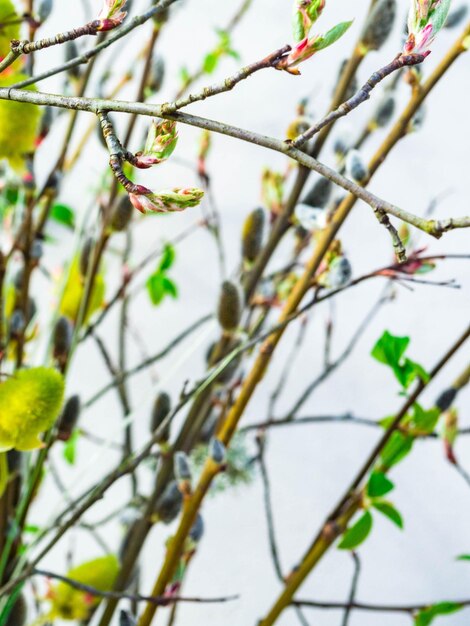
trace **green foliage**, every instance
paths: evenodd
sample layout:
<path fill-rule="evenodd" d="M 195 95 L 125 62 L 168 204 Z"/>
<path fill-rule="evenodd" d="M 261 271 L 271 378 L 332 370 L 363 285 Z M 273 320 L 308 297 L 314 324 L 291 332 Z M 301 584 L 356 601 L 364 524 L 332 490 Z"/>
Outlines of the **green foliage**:
<path fill-rule="evenodd" d="M 335 43 L 345 34 L 352 24 L 352 21 L 346 21 L 338 24 L 328 31 L 324 35 L 317 38 L 314 44 L 314 49 L 318 51 L 322 50 L 330 46 Z"/>
<path fill-rule="evenodd" d="M 13 169 L 20 173 L 24 172 L 25 166 L 25 155 L 33 151 L 40 121 L 41 111 L 39 107 L 19 102 L 1 100 L 0 105 L 0 159 L 6 158 Z M 13 73 L 7 75 L 1 74 L 0 79 L 0 87 L 5 88 L 28 78 L 24 73 Z M 29 91 L 35 91 L 35 86 L 26 87 Z M 0 34 L 0 47 L 3 38 Z"/>
<path fill-rule="evenodd" d="M 398 381 L 403 388 L 407 389 L 416 378 L 419 378 L 426 382 L 429 380 L 429 376 L 423 367 L 419 364 L 404 356 L 410 341 L 410 337 L 400 337 L 392 335 L 389 331 L 385 331 L 372 350 L 371 355 L 378 361 L 390 367 L 394 373 Z"/>
<path fill-rule="evenodd" d="M 414 441 L 414 437 L 410 435 L 406 435 L 400 432 L 394 431 L 381 453 L 381 461 L 384 469 L 388 470 L 389 469 L 403 460 L 410 452 L 413 446 Z"/>
<path fill-rule="evenodd" d="M 448 615 L 462 610 L 462 605 L 452 602 L 443 602 L 431 606 L 419 612 L 415 617 L 415 626 L 428 626 L 433 623 L 436 617 Z"/>
<path fill-rule="evenodd" d="M 399 511 L 395 508 L 393 504 L 387 501 L 383 500 L 374 500 L 371 505 L 401 529 L 403 529 L 404 525 L 403 519 Z"/>
<path fill-rule="evenodd" d="M 206 55 L 203 61 L 203 71 L 207 74 L 212 74 L 218 66 L 220 60 L 225 56 L 230 56 L 236 60 L 240 59 L 239 53 L 232 48 L 231 43 L 230 34 L 222 29 L 215 29 L 219 39 L 216 47 Z M 189 74 L 183 69 L 181 73 L 184 84 L 189 80 Z"/>
<path fill-rule="evenodd" d="M 384 473 L 378 471 L 374 471 L 370 476 L 367 488 L 367 495 L 371 498 L 381 497 L 392 491 L 394 489 L 394 485 L 387 477 Z"/>
<path fill-rule="evenodd" d="M 75 213 L 73 209 L 68 206 L 63 204 L 57 203 L 52 206 L 50 214 L 50 218 L 56 222 L 68 228 L 73 231 L 75 228 Z"/>
<path fill-rule="evenodd" d="M 373 523 L 373 518 L 370 512 L 366 511 L 354 525 L 348 528 L 344 534 L 342 539 L 338 546 L 339 549 L 344 550 L 354 550 L 366 540 L 372 529 Z"/>
<path fill-rule="evenodd" d="M 167 273 L 174 264 L 176 254 L 173 245 L 166 244 L 160 261 L 156 271 L 148 278 L 146 285 L 149 296 L 153 305 L 157 306 L 162 302 L 167 295 L 175 299 L 178 297 L 178 289 L 174 281 L 168 277 Z"/>
<path fill-rule="evenodd" d="M 51 427 L 58 416 L 62 405 L 64 390 L 64 379 L 60 373 L 53 369 L 40 367 L 27 370 L 20 370 L 12 377 L 0 384 L 0 447 L 2 451 L 9 450 L 14 448 L 25 451 L 37 448 L 43 445 L 38 435 Z"/>
<path fill-rule="evenodd" d="M 67 463 L 71 465 L 75 465 L 77 454 L 77 445 L 80 438 L 80 429 L 75 429 L 69 439 L 65 443 L 63 450 L 63 456 Z"/>

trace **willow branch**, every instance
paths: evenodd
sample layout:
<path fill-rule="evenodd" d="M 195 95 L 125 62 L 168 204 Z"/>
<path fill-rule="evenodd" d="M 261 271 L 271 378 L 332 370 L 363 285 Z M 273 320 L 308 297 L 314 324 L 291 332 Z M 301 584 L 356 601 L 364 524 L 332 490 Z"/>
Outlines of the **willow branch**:
<path fill-rule="evenodd" d="M 136 602 L 148 602 L 160 606 L 167 606 L 176 603 L 198 603 L 210 604 L 230 602 L 239 599 L 238 595 L 227 596 L 211 598 L 195 597 L 167 596 L 163 597 L 148 596 L 135 593 L 104 591 L 100 590 L 93 586 L 87 585 L 67 577 L 49 571 L 38 569 L 34 569 L 32 576 L 41 576 L 60 581 L 77 590 L 82 591 L 92 596 L 96 597 L 121 600 L 126 599 Z"/>
<path fill-rule="evenodd" d="M 294 147 L 299 148 L 306 142 L 323 129 L 343 117 L 347 115 L 352 111 L 368 100 L 373 89 L 389 75 L 405 67 L 411 67 L 422 63 L 428 55 L 426 54 L 415 54 L 405 55 L 400 53 L 393 61 L 379 70 L 373 73 L 359 91 L 320 121 L 308 129 L 291 142 Z"/>
<path fill-rule="evenodd" d="M 85 111 L 103 115 L 110 111 L 140 114 L 145 116 L 160 117 L 172 120 L 228 136 L 284 154 L 309 169 L 316 172 L 371 206 L 374 211 L 378 210 L 396 217 L 437 238 L 447 231 L 458 228 L 466 228 L 470 226 L 470 217 L 452 218 L 441 220 L 428 220 L 410 213 L 384 200 L 312 157 L 278 139 L 266 136 L 217 121 L 181 113 L 167 114 L 162 106 L 124 101 L 61 96 L 46 93 L 26 91 L 3 87 L 0 91 L 0 99 Z M 117 162 L 111 162 L 114 174 L 121 177 Z M 123 178 L 123 183 L 128 184 Z"/>
<path fill-rule="evenodd" d="M 102 51 L 121 39 L 138 27 L 142 25 L 165 10 L 177 0 L 160 0 L 157 5 L 153 7 L 141 15 L 133 18 L 125 25 L 118 29 L 110 36 L 96 47 L 77 57 L 63 64 L 45 72 L 15 84 L 15 88 L 23 88 L 41 81 L 45 79 L 72 69 L 86 63 Z"/>

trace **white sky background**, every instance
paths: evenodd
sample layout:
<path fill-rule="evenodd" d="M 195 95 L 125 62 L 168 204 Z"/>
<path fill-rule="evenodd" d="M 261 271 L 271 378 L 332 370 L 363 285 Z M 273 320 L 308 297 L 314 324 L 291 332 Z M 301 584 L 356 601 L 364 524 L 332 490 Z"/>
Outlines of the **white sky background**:
<path fill-rule="evenodd" d="M 470 490 L 444 459 L 440 442 L 420 443 L 392 477 L 397 486 L 392 499 L 405 517 L 405 533 L 377 517 L 372 536 L 361 549 L 362 569 L 358 598 L 362 601 L 393 603 L 419 603 L 467 597 L 470 589 L 470 565 L 455 562 L 456 555 L 470 552 Z M 371 347 L 384 330 L 412 336 L 410 355 L 430 368 L 468 323 L 470 272 L 466 262 L 447 261 L 430 278 L 437 279 L 457 278 L 462 290 L 417 286 L 413 293 L 398 287 L 396 301 L 383 309 L 366 332 L 353 357 L 309 400 L 302 414 L 331 414 L 352 411 L 359 416 L 378 418 L 392 413 L 401 405 L 390 373 L 369 357 Z M 249 487 L 208 499 L 204 507 L 206 536 L 191 567 L 184 594 L 214 596 L 238 593 L 242 599 L 227 605 L 181 605 L 178 626 L 254 626 L 280 592 L 270 560 L 259 478 Z M 269 438 L 268 459 L 282 565 L 286 573 L 295 565 L 378 437 L 378 433 L 351 426 L 312 425 L 274 431 Z M 374 179 L 370 190 L 412 212 L 423 213 L 434 196 L 449 191 L 437 210 L 437 217 L 468 214 L 469 138 L 468 95 L 470 88 L 469 55 L 460 59 L 428 100 L 424 129 L 402 141 Z M 347 56 L 357 36 L 368 1 L 330 0 L 318 28 L 326 29 L 340 20 L 355 18 L 355 24 L 341 42 L 303 66 L 301 78 L 267 70 L 240 84 L 233 92 L 190 107 L 192 112 L 282 138 L 300 98 L 310 94 L 313 111 L 319 115 L 326 110 L 340 60 Z M 194 319 L 214 308 L 220 279 L 214 245 L 208 234 L 200 232 L 180 246 L 173 274 L 181 291 L 180 300 L 152 309 L 144 292 L 133 305 L 131 316 L 152 355 Z M 260 203 L 260 173 L 263 166 L 284 169 L 284 157 L 222 136 L 214 138 L 209 164 L 215 196 L 222 214 L 224 239 L 230 273 L 238 267 L 240 227 L 247 213 Z M 233 0 L 188 0 L 180 5 L 156 48 L 167 60 L 167 79 L 156 101 L 170 100 L 176 89 L 181 65 L 194 70 L 215 41 L 214 27 L 223 26 L 239 4 Z M 247 64 L 290 41 L 290 0 L 254 0 L 254 5 L 233 36 L 233 44 Z M 365 204 L 357 204 L 341 235 L 356 276 L 390 262 L 392 252 L 390 241 Z M 341 601 L 347 597 L 352 571 L 350 555 L 332 549 L 300 591 L 297 597 Z M 324 326 L 329 309 L 322 305 L 314 315 L 297 366 L 278 410 L 285 410 L 322 368 Z M 88 207 L 108 157 L 95 139 L 62 190 L 60 199 L 82 214 Z M 335 354 L 341 351 L 384 287 L 378 281 L 352 290 L 336 300 Z M 202 373 L 204 348 L 217 331 L 213 325 L 200 333 L 195 356 L 186 359 L 191 341 L 153 370 L 176 398 L 186 377 L 195 380 Z M 92 342 L 78 352 L 71 373 L 68 392 L 90 397 L 108 378 Z M 195 220 L 198 209 L 168 218 L 149 218 L 135 233 L 136 259 Z M 74 485 L 74 474 L 55 456 L 64 479 L 74 494 L 116 462 L 116 456 L 81 442 L 78 466 L 87 473 L 80 486 Z M 244 422 L 264 419 L 268 400 L 297 329 L 288 330 L 270 369 L 248 408 Z M 83 417 L 83 427 L 119 439 L 120 408 L 112 392 Z M 157 388 L 146 373 L 132 380 L 131 393 L 135 407 L 138 442 L 145 442 L 149 408 Z M 77 548 L 77 561 L 98 556 L 97 547 L 82 531 L 70 534 L 43 563 L 44 568 L 64 571 L 64 555 L 72 542 Z M 163 543 L 172 527 L 156 527 L 143 551 L 144 592 L 149 591 L 163 554 Z M 84 18 L 77 0 L 57 0 L 54 15 L 40 34 L 44 36 L 78 25 Z M 172 162 L 146 174 L 143 180 L 157 188 L 194 184 L 192 172 Z M 468 231 L 449 233 L 439 243 L 424 237 L 419 241 L 433 252 L 470 252 Z M 401 44 L 400 24 L 384 50 L 370 55 L 359 72 L 361 80 L 394 57 Z M 411 622 L 407 616 L 354 613 L 349 626 L 405 626 Z M 468 363 L 468 348 L 455 357 L 425 396 L 429 403 Z M 32 521 L 40 521 L 65 505 L 53 486 L 37 502 Z M 121 503 L 127 485 L 124 480 L 88 515 L 88 520 L 98 519 Z M 143 27 L 113 64 L 117 74 L 132 62 L 149 28 Z M 180 127 L 180 142 L 175 156 L 194 159 L 199 131 Z M 358 131 L 380 97 L 378 93 L 338 126 Z M 437 41 L 424 69 L 428 73 L 459 33 L 446 31 Z M 308 612 L 310 625 L 335 626 L 341 622 L 340 612 Z M 46 172 L 61 138 L 58 128 L 42 148 L 40 159 Z M 57 64 L 62 57 L 59 48 L 37 55 L 37 70 Z M 470 395 L 467 389 L 459 397 L 462 424 L 469 424 Z M 235 72 L 237 62 L 228 58 L 208 83 Z M 62 232 L 64 244 L 54 253 L 58 264 L 69 254 L 74 241 Z M 117 315 L 111 315 L 104 337 L 114 349 Z M 457 445 L 458 456 L 470 471 L 469 445 L 462 440 Z M 107 260 L 111 294 L 118 278 L 116 262 Z M 468 625 L 468 611 L 446 619 L 450 626 Z M 42 83 L 41 90 L 59 92 L 63 81 L 55 79 Z M 111 524 L 106 530 L 106 539 L 115 546 L 121 531 Z M 280 626 L 296 624 L 295 614 L 287 610 L 279 621 Z M 384 135 L 380 132 L 363 150 L 368 157 Z M 131 342 L 130 363 L 137 363 L 142 356 Z M 82 114 L 79 130 L 86 128 L 89 116 Z M 166 611 L 162 611 L 156 624 L 166 624 Z M 41 295 L 42 280 L 36 277 L 36 294 Z M 122 97 L 132 99 L 135 87 L 124 92 Z M 134 12 L 148 5 L 135 0 Z M 321 157 L 333 164 L 329 149 Z M 408 0 L 400 0 L 403 16 Z M 116 247 L 124 242 L 117 236 Z"/>

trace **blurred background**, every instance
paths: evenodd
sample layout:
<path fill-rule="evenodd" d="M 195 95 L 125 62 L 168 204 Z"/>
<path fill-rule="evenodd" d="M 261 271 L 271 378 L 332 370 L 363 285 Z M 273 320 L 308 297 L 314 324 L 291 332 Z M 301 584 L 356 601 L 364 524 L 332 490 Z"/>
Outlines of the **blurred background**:
<path fill-rule="evenodd" d="M 457 555 L 470 552 L 470 488 L 445 459 L 441 441 L 418 442 L 409 458 L 393 472 L 394 502 L 406 520 L 403 533 L 386 520 L 377 519 L 371 537 L 359 551 L 362 565 L 357 600 L 385 604 L 416 604 L 466 598 L 470 588 L 470 564 L 456 561 Z M 331 415 L 352 412 L 357 416 L 378 419 L 394 413 L 401 404 L 397 386 L 388 370 L 369 357 L 371 349 L 384 330 L 411 337 L 409 355 L 430 369 L 467 325 L 470 311 L 470 269 L 467 261 L 443 261 L 431 276 L 436 281 L 455 279 L 461 289 L 414 284 L 412 290 L 395 284 L 395 299 L 380 309 L 359 340 L 351 357 L 309 398 L 300 415 Z M 217 605 L 180 605 L 177 625 L 254 626 L 281 591 L 271 563 L 260 479 L 256 471 L 252 483 L 208 497 L 203 510 L 206 531 L 184 585 L 185 596 L 241 595 L 236 602 Z M 287 574 L 296 564 L 377 439 L 381 431 L 342 424 L 313 424 L 270 430 L 266 456 L 271 481 L 275 524 L 282 566 Z M 400 142 L 369 186 L 373 192 L 407 210 L 422 214 L 437 197 L 436 217 L 469 214 L 468 95 L 470 91 L 470 57 L 463 55 L 427 100 L 423 127 Z M 330 0 L 317 28 L 326 29 L 341 20 L 354 19 L 353 26 L 340 42 L 303 66 L 299 77 L 267 70 L 239 84 L 234 91 L 191 106 L 188 111 L 275 137 L 284 137 L 301 98 L 308 98 L 311 114 L 321 116 L 328 106 L 341 61 L 349 56 L 370 2 Z M 151 269 L 138 282 L 129 314 L 135 340 L 129 342 L 129 366 L 158 351 L 191 322 L 215 309 L 222 276 L 213 237 L 200 228 L 177 247 L 172 276 L 179 288 L 179 300 L 166 299 L 159 308 L 151 305 L 144 286 Z M 285 157 L 223 136 L 214 136 L 208 165 L 214 200 L 220 211 L 228 277 L 239 268 L 241 227 L 249 211 L 261 204 L 261 174 L 264 167 L 285 171 Z M 277 405 L 276 416 L 282 416 L 323 368 L 325 324 L 334 316 L 333 356 L 340 354 L 385 287 L 383 280 L 376 278 L 314 309 L 294 370 Z M 180 85 L 181 67 L 194 71 L 217 41 L 216 28 L 224 28 L 238 7 L 238 0 L 187 0 L 176 4 L 158 42 L 157 53 L 166 59 L 165 82 L 154 102 L 172 101 Z M 218 333 L 215 320 L 205 325 L 170 355 L 130 381 L 137 444 L 143 445 L 148 435 L 151 406 L 158 391 L 164 389 L 176 400 L 186 379 L 194 383 L 203 374 L 205 349 Z M 197 85 L 215 82 L 291 41 L 291 0 L 256 0 L 233 33 L 232 44 L 242 59 L 224 58 L 212 77 L 204 77 Z M 63 508 L 68 495 L 76 496 L 119 459 L 117 452 L 79 440 L 76 467 L 68 466 L 58 448 L 53 457 L 68 494 L 49 484 L 35 504 L 31 521 L 40 526 Z M 388 235 L 364 204 L 358 202 L 340 235 L 355 277 L 392 262 L 392 249 Z M 95 194 L 107 166 L 107 155 L 96 134 L 62 187 L 60 199 L 91 225 L 97 217 Z M 332 549 L 297 594 L 304 599 L 346 601 L 354 568 L 351 555 Z M 195 168 L 200 130 L 180 126 L 180 141 L 171 161 L 142 175 L 142 181 L 153 188 L 198 185 Z M 133 264 L 194 223 L 202 215 L 199 207 L 177 215 L 150 217 L 135 227 Z M 67 394 L 78 393 L 85 402 L 109 380 L 93 341 L 86 341 L 77 351 L 68 380 Z M 248 407 L 242 426 L 268 418 L 268 401 L 299 331 L 295 323 L 287 331 L 266 376 Z M 121 408 L 113 390 L 83 413 L 81 427 L 110 442 L 122 438 Z M 73 548 L 81 561 L 98 555 L 101 549 L 81 529 L 68 533 L 43 564 L 44 569 L 64 571 L 66 554 Z M 156 525 L 142 554 L 143 593 L 148 592 L 163 558 L 164 543 L 174 527 Z M 131 65 L 151 27 L 147 24 L 117 46 L 125 46 L 114 61 L 112 47 L 97 64 L 96 77 L 108 66 L 117 77 Z M 399 0 L 400 14 L 394 33 L 381 51 L 369 55 L 358 73 L 361 83 L 400 51 L 408 0 Z M 85 22 L 87 2 L 62 0 L 38 36 L 59 32 Z M 431 253 L 470 253 L 468 231 L 456 231 L 436 241 L 422 234 L 416 237 Z M 430 387 L 422 401 L 428 407 L 468 363 L 468 349 L 462 349 Z M 48 229 L 58 242 L 47 251 L 49 270 L 57 271 L 76 245 L 75 237 L 57 225 Z M 126 501 L 128 485 L 123 479 L 85 516 L 87 521 L 99 520 Z M 410 623 L 410 616 L 353 612 L 349 626 L 403 626 Z M 45 176 L 60 145 L 67 114 L 38 152 L 38 177 Z M 380 87 L 371 99 L 336 127 L 357 135 L 380 98 Z M 119 261 L 114 251 L 125 245 L 123 235 L 116 235 L 106 260 L 107 290 L 111 295 L 120 281 Z M 437 40 L 423 70 L 428 74 L 457 37 L 458 30 L 445 30 Z M 341 611 L 306 610 L 307 623 L 320 626 L 340 625 Z M 63 50 L 55 48 L 36 55 L 36 72 L 53 66 L 63 59 Z M 118 313 L 115 309 L 100 332 L 112 352 L 116 345 Z M 106 542 L 115 549 L 123 535 L 119 518 L 106 526 Z M 457 400 L 462 426 L 469 426 L 470 391 L 466 389 Z M 51 284 L 37 275 L 32 290 L 39 300 L 53 297 Z M 470 472 L 470 441 L 459 439 L 455 452 Z M 150 120 L 141 118 L 131 150 L 140 150 Z M 42 82 L 41 91 L 63 93 L 63 76 Z M 293 244 L 289 235 L 284 242 L 271 268 L 281 267 Z M 82 113 L 72 142 L 75 146 L 90 123 L 90 116 Z M 378 131 L 362 151 L 369 158 L 387 131 Z M 444 619 L 454 626 L 468 625 L 468 610 Z M 297 624 L 295 612 L 285 610 L 279 626 Z M 335 165 L 331 141 L 321 156 L 324 162 Z M 119 97 L 133 100 L 136 84 L 131 82 Z M 407 101 L 410 87 L 403 83 L 398 90 L 400 104 Z M 149 3 L 134 0 L 132 14 L 142 12 Z M 113 116 L 117 129 L 123 129 L 126 116 Z M 142 469 L 142 485 L 150 484 L 151 471 Z M 164 625 L 168 618 L 164 610 L 155 623 Z M 93 42 L 82 39 L 79 49 L 88 49 Z M 86 94 L 93 95 L 98 87 L 93 81 Z M 33 359 L 41 364 L 44 345 Z M 254 454 L 251 432 L 246 442 Z"/>

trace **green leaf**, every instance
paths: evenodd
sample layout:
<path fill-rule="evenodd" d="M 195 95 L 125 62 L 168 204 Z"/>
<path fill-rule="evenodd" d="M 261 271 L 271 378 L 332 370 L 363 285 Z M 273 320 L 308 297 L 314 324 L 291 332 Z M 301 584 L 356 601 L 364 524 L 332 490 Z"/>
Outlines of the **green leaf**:
<path fill-rule="evenodd" d="M 410 341 L 410 337 L 403 337 L 393 336 L 389 331 L 385 331 L 382 336 L 377 342 L 371 352 L 372 357 L 384 364 L 388 365 L 393 368 L 398 365 L 408 346 Z"/>
<path fill-rule="evenodd" d="M 392 491 L 394 489 L 394 485 L 387 477 L 384 473 L 376 471 L 378 472 L 373 472 L 370 476 L 368 484 L 367 491 L 368 496 L 372 498 L 381 497 Z"/>
<path fill-rule="evenodd" d="M 390 502 L 386 501 L 374 501 L 372 504 L 373 507 L 385 516 L 396 525 L 402 530 L 404 526 L 403 518 L 397 509 Z"/>
<path fill-rule="evenodd" d="M 172 267 L 174 263 L 176 255 L 175 248 L 171 244 L 167 243 L 164 248 L 158 270 L 162 272 L 166 271 Z"/>
<path fill-rule="evenodd" d="M 451 0 L 442 0 L 436 7 L 431 16 L 430 21 L 433 26 L 433 34 L 437 34 L 443 27 L 447 19 L 448 15 L 451 5 Z"/>
<path fill-rule="evenodd" d="M 163 286 L 166 294 L 167 294 L 173 298 L 176 299 L 178 298 L 178 289 L 175 283 L 171 279 L 166 276 L 163 276 L 162 281 Z"/>
<path fill-rule="evenodd" d="M 160 272 L 156 272 L 150 276 L 146 283 L 148 292 L 152 303 L 155 306 L 159 305 L 162 301 L 165 296 L 166 291 L 163 282 L 164 274 Z"/>
<path fill-rule="evenodd" d="M 407 358 L 403 359 L 406 350 L 410 341 L 410 337 L 400 337 L 392 335 L 389 331 L 385 331 L 374 347 L 371 353 L 372 357 L 381 363 L 389 366 L 393 371 L 397 379 L 403 388 L 407 389 L 412 382 L 418 377 L 427 383 L 429 376 L 423 367 L 419 364 Z"/>
<path fill-rule="evenodd" d="M 51 210 L 50 217 L 55 221 L 72 230 L 74 230 L 75 226 L 75 214 L 73 210 L 69 206 L 61 204 L 54 204 Z"/>
<path fill-rule="evenodd" d="M 457 557 L 457 560 L 462 561 L 470 561 L 470 555 L 469 555 L 464 554 Z"/>
<path fill-rule="evenodd" d="M 414 441 L 414 437 L 410 435 L 405 435 L 397 431 L 394 431 L 381 453 L 381 459 L 385 469 L 389 469 L 403 460 L 408 455 L 412 448 Z"/>
<path fill-rule="evenodd" d="M 294 41 L 299 42 L 306 37 L 303 18 L 300 11 L 294 11 L 292 19 L 292 23 L 293 35 Z"/>
<path fill-rule="evenodd" d="M 180 79 L 183 84 L 185 84 L 189 82 L 190 78 L 190 74 L 187 68 L 186 67 L 182 67 L 180 70 Z"/>
<path fill-rule="evenodd" d="M 314 45 L 314 50 L 322 50 L 332 45 L 343 36 L 353 23 L 351 20 L 346 22 L 342 22 L 338 24 L 322 36 L 318 38 Z"/>
<path fill-rule="evenodd" d="M 429 626 L 433 622 L 435 618 L 439 616 L 452 614 L 463 609 L 462 605 L 454 602 L 443 602 L 431 606 L 419 612 L 415 618 L 415 626 Z"/>
<path fill-rule="evenodd" d="M 214 72 L 218 64 L 220 56 L 217 52 L 212 52 L 207 54 L 204 60 L 203 65 L 203 69 L 205 73 L 210 74 Z"/>
<path fill-rule="evenodd" d="M 26 525 L 24 529 L 24 532 L 30 534 L 36 534 L 40 532 L 41 530 L 42 529 L 38 526 L 36 525 Z"/>
<path fill-rule="evenodd" d="M 77 452 L 77 444 L 80 437 L 80 433 L 79 429 L 75 429 L 71 436 L 65 444 L 64 446 L 63 453 L 64 458 L 70 465 L 74 465 L 76 460 Z"/>
<path fill-rule="evenodd" d="M 358 521 L 352 526 L 346 530 L 340 543 L 338 548 L 342 550 L 353 550 L 363 543 L 368 536 L 372 528 L 373 520 L 371 513 L 367 510 Z"/>
<path fill-rule="evenodd" d="M 422 408 L 419 404 L 415 403 L 413 407 L 413 413 L 412 417 L 413 421 L 413 425 L 420 431 L 422 431 L 426 433 L 430 433 L 434 431 L 437 425 L 441 413 L 438 408 L 433 408 L 427 411 Z"/>

